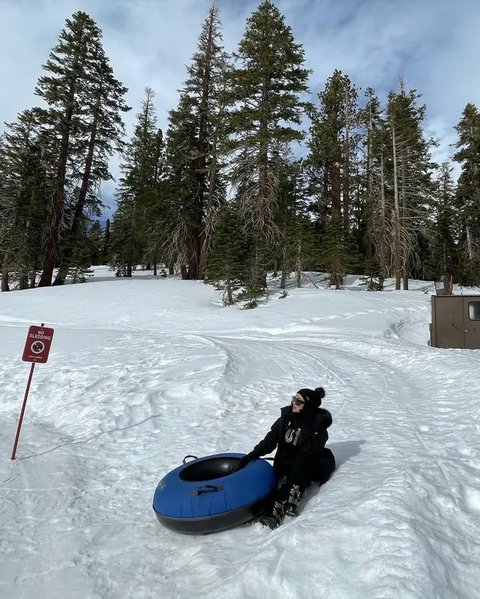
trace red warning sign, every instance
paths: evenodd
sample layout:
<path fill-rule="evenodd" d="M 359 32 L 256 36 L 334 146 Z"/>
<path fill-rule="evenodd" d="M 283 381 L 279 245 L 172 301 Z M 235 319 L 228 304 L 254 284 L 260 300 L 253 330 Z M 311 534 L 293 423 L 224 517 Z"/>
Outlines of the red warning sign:
<path fill-rule="evenodd" d="M 47 362 L 54 331 L 54 329 L 40 326 L 30 326 L 22 358 L 23 361 L 38 363 L 45 363 Z"/>

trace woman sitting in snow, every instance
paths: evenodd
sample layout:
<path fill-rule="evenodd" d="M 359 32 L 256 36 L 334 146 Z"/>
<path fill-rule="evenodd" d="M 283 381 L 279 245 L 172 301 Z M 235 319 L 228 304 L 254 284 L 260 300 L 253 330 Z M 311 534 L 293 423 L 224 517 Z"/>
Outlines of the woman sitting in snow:
<path fill-rule="evenodd" d="M 267 514 L 261 519 L 261 523 L 273 529 L 279 525 L 283 515 L 294 516 L 298 515 L 297 506 L 306 487 L 314 481 L 321 485 L 327 481 L 335 469 L 335 459 L 331 450 L 325 447 L 328 437 L 327 428 L 333 423 L 330 412 L 319 407 L 325 394 L 324 388 L 319 387 L 314 390 L 305 388 L 298 391 L 292 398 L 291 405 L 281 408 L 281 415 L 261 442 L 248 454 L 241 458 L 236 468 L 237 471 L 252 461 L 278 448 L 274 459 L 274 468 L 281 484 L 275 494 L 272 507 Z"/>

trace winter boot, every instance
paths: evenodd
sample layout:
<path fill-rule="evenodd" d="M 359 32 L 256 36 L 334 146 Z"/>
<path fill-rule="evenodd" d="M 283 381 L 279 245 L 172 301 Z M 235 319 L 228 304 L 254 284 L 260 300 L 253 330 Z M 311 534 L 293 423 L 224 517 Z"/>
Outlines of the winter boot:
<path fill-rule="evenodd" d="M 274 502 L 272 513 L 268 514 L 261 518 L 260 523 L 265 526 L 267 526 L 273 530 L 280 525 L 280 521 L 284 514 L 284 503 L 277 501 Z"/>
<path fill-rule="evenodd" d="M 299 485 L 292 485 L 287 502 L 285 508 L 284 512 L 286 516 L 294 517 L 298 516 L 298 506 L 301 496 L 301 490 Z"/>

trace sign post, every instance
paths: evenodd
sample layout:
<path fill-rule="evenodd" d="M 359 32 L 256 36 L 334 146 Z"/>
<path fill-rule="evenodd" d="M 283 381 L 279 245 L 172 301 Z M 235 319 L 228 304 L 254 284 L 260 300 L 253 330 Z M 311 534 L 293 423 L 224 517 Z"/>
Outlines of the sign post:
<path fill-rule="evenodd" d="M 29 329 L 22 357 L 23 361 L 32 362 L 31 366 L 24 397 L 18 424 L 12 453 L 11 460 L 15 459 L 18 442 L 25 412 L 28 395 L 36 363 L 45 363 L 47 362 L 54 331 L 53 329 L 44 327 L 43 322 L 40 327 L 32 325 Z"/>

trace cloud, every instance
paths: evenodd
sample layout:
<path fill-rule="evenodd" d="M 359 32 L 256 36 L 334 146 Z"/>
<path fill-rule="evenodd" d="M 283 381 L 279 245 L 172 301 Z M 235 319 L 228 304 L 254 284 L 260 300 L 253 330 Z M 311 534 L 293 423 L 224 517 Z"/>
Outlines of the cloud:
<path fill-rule="evenodd" d="M 313 94 L 318 94 L 335 68 L 342 70 L 360 88 L 373 87 L 384 102 L 391 89 L 397 89 L 400 76 L 404 77 L 407 89 L 413 88 L 420 92 L 427 107 L 426 124 L 428 132 L 441 141 L 434 158 L 444 160 L 452 154 L 451 144 L 455 141 L 455 127 L 467 102 L 480 103 L 480 80 L 476 75 L 480 44 L 478 25 L 480 18 L 480 1 L 468 0 L 277 0 L 276 4 L 293 30 L 296 40 L 304 46 L 307 66 L 312 69 L 311 88 Z M 199 33 L 210 6 L 210 0 L 32 0 L 0 0 L 0 130 L 4 121 L 13 121 L 18 112 L 39 102 L 34 93 L 36 81 L 66 19 L 77 10 L 83 10 L 91 15 L 103 31 L 105 48 L 118 79 L 128 87 L 127 102 L 133 109 L 126 116 L 127 133 L 131 133 L 145 87 L 150 85 L 155 91 L 160 126 L 166 129 L 169 110 L 178 102 L 178 91 L 186 77 L 186 66 L 195 50 Z M 247 18 L 259 6 L 257 0 L 218 0 L 227 52 L 235 50 L 244 32 Z M 111 197 L 114 185 L 104 185 L 105 196 Z M 118 175 L 118 159 L 113 162 L 114 175 Z"/>
<path fill-rule="evenodd" d="M 383 0 L 331 2 L 319 2 L 303 0 L 290 2 L 286 0 L 279 4 L 290 13 L 297 37 L 304 44 L 308 66 L 314 70 L 311 81 L 312 91 L 316 93 L 322 89 L 328 76 L 337 68 L 348 74 L 353 82 L 364 90 L 370 86 L 376 90 L 381 100 L 385 102 L 389 91 L 397 89 L 400 77 L 404 78 L 407 89 L 417 89 L 427 107 L 426 125 L 429 132 L 439 138 L 441 147 L 437 152 L 446 160 L 452 153 L 450 146 L 455 137 L 454 125 L 458 122 L 467 102 L 478 103 L 480 96 L 480 79 L 475 76 L 477 58 L 480 53 L 480 37 L 477 32 L 480 19 L 480 3 L 470 0 L 457 1 L 443 0 Z"/>

